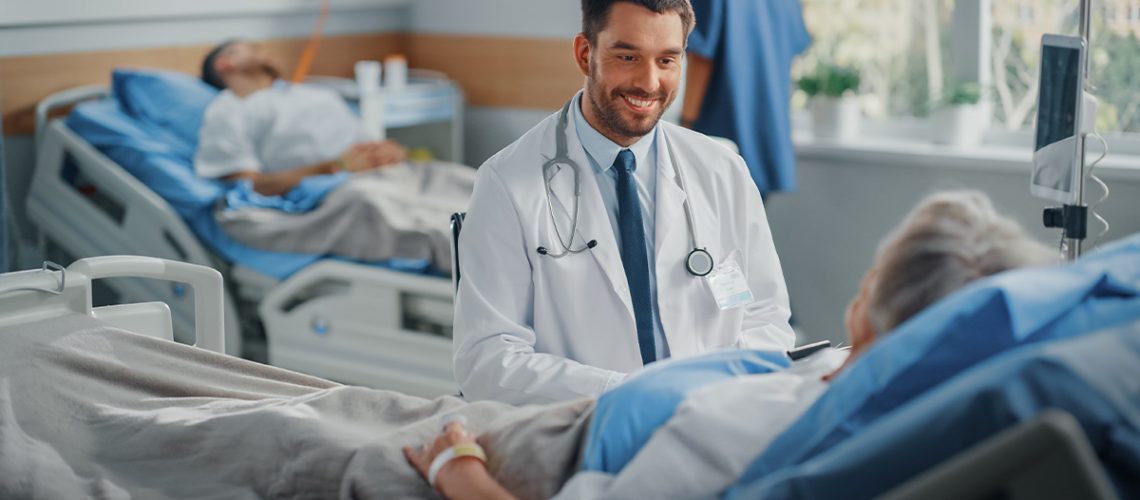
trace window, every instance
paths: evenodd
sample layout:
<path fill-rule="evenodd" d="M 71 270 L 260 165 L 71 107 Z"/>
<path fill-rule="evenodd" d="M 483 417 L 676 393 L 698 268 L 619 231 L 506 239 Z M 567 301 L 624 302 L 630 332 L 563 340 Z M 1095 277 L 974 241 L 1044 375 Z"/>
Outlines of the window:
<path fill-rule="evenodd" d="M 858 68 L 862 78 L 859 100 L 865 116 L 886 125 L 883 130 L 898 130 L 898 124 L 913 123 L 904 118 L 927 116 L 948 84 L 981 81 L 992 117 L 990 127 L 1001 137 L 1021 137 L 1032 129 L 1036 107 L 1040 37 L 1046 33 L 1078 35 L 1080 0 L 802 0 L 805 21 L 814 43 L 793 67 L 794 80 L 814 70 L 820 63 Z M 1097 129 L 1106 135 L 1137 134 L 1127 139 L 1140 145 L 1140 47 L 1140 0 L 1092 0 L 1090 82 L 1099 101 Z M 803 109 L 807 98 L 798 90 L 793 97 L 793 109 Z M 954 61 L 955 53 L 962 53 L 966 61 Z"/>
<path fill-rule="evenodd" d="M 1039 16 L 1027 22 L 1004 1 L 993 2 L 993 42 L 992 53 L 995 124 L 1011 130 L 1031 128 L 1036 105 L 1038 66 L 1041 36 L 1046 33 L 1079 35 L 1079 0 L 1047 0 L 1039 2 Z M 1108 133 L 1140 133 L 1140 74 L 1140 20 L 1136 16 L 1137 7 L 1132 0 L 1094 0 L 1091 23 L 1090 82 L 1099 101 L 1097 120 L 1098 130 Z"/>
<path fill-rule="evenodd" d="M 924 116 L 929 112 L 932 102 L 940 97 L 946 78 L 944 70 L 947 64 L 951 18 L 954 0 L 802 0 L 805 22 L 813 40 L 811 47 L 797 62 L 793 70 L 793 79 L 812 73 L 819 64 L 831 64 L 858 69 L 861 77 L 860 105 L 865 115 L 874 118 L 902 116 Z M 802 109 L 807 97 L 797 90 L 792 103 L 795 109 Z"/>
<path fill-rule="evenodd" d="M 1023 5 L 1020 7 L 1019 16 L 1021 21 L 1026 22 L 1032 21 L 1034 17 L 1034 11 L 1032 5 Z"/>

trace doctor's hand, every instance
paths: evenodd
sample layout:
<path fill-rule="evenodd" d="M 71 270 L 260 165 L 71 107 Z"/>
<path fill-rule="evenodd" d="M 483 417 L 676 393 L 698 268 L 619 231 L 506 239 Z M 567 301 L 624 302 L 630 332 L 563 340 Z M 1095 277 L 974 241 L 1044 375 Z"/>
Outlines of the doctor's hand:
<path fill-rule="evenodd" d="M 432 486 L 446 498 L 459 500 L 467 498 L 496 499 L 511 499 L 515 498 L 493 479 L 482 460 L 472 456 L 461 456 L 447 461 L 436 471 L 435 482 Z M 461 421 L 454 421 L 447 424 L 442 433 L 433 441 L 420 448 L 406 447 L 402 449 L 407 460 L 425 480 L 428 480 L 433 462 L 443 453 L 459 445 L 476 445 L 476 436 L 466 431 Z"/>

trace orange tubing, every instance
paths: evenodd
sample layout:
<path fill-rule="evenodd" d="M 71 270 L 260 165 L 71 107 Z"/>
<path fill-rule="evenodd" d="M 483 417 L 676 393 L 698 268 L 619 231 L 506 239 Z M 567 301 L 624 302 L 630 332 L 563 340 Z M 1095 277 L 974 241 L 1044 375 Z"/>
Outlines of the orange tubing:
<path fill-rule="evenodd" d="M 299 60 L 291 79 L 292 83 L 299 83 L 303 82 L 309 73 L 321 39 L 324 25 L 329 11 L 329 0 L 323 0 L 321 6 L 319 17 L 314 31 Z"/>

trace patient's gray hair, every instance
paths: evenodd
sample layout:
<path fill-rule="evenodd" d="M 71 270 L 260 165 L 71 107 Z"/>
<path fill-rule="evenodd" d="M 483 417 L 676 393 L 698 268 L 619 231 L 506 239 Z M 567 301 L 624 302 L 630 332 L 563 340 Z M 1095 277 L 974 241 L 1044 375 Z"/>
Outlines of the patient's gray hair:
<path fill-rule="evenodd" d="M 983 192 L 972 190 L 938 192 L 926 197 L 880 245 L 876 258 L 877 276 L 869 297 L 868 312 L 876 333 L 885 334 L 928 306 L 975 280 L 1014 268 L 1044 265 L 1058 262 L 1058 254 L 1034 239 L 1016 222 L 997 213 L 990 199 Z"/>

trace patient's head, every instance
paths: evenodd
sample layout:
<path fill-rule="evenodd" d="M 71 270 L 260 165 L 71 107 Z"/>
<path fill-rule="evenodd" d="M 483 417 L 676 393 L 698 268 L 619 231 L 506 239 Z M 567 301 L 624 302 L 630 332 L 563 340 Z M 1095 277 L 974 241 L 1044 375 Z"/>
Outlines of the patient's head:
<path fill-rule="evenodd" d="M 963 190 L 938 192 L 923 199 L 881 243 L 873 264 L 864 278 L 859 291 L 848 307 L 845 320 L 854 357 L 878 337 L 889 332 L 925 308 L 975 280 L 1007 270 L 1056 262 L 1056 253 L 1032 238 L 1014 221 L 997 213 L 989 198 L 979 191 Z"/>
<path fill-rule="evenodd" d="M 237 79 L 247 80 L 251 79 L 271 82 L 280 76 L 280 70 L 277 64 L 269 55 L 264 46 L 253 42 L 242 40 L 230 40 L 218 45 L 207 54 L 203 61 L 202 68 L 202 80 L 218 89 L 231 88 Z"/>

